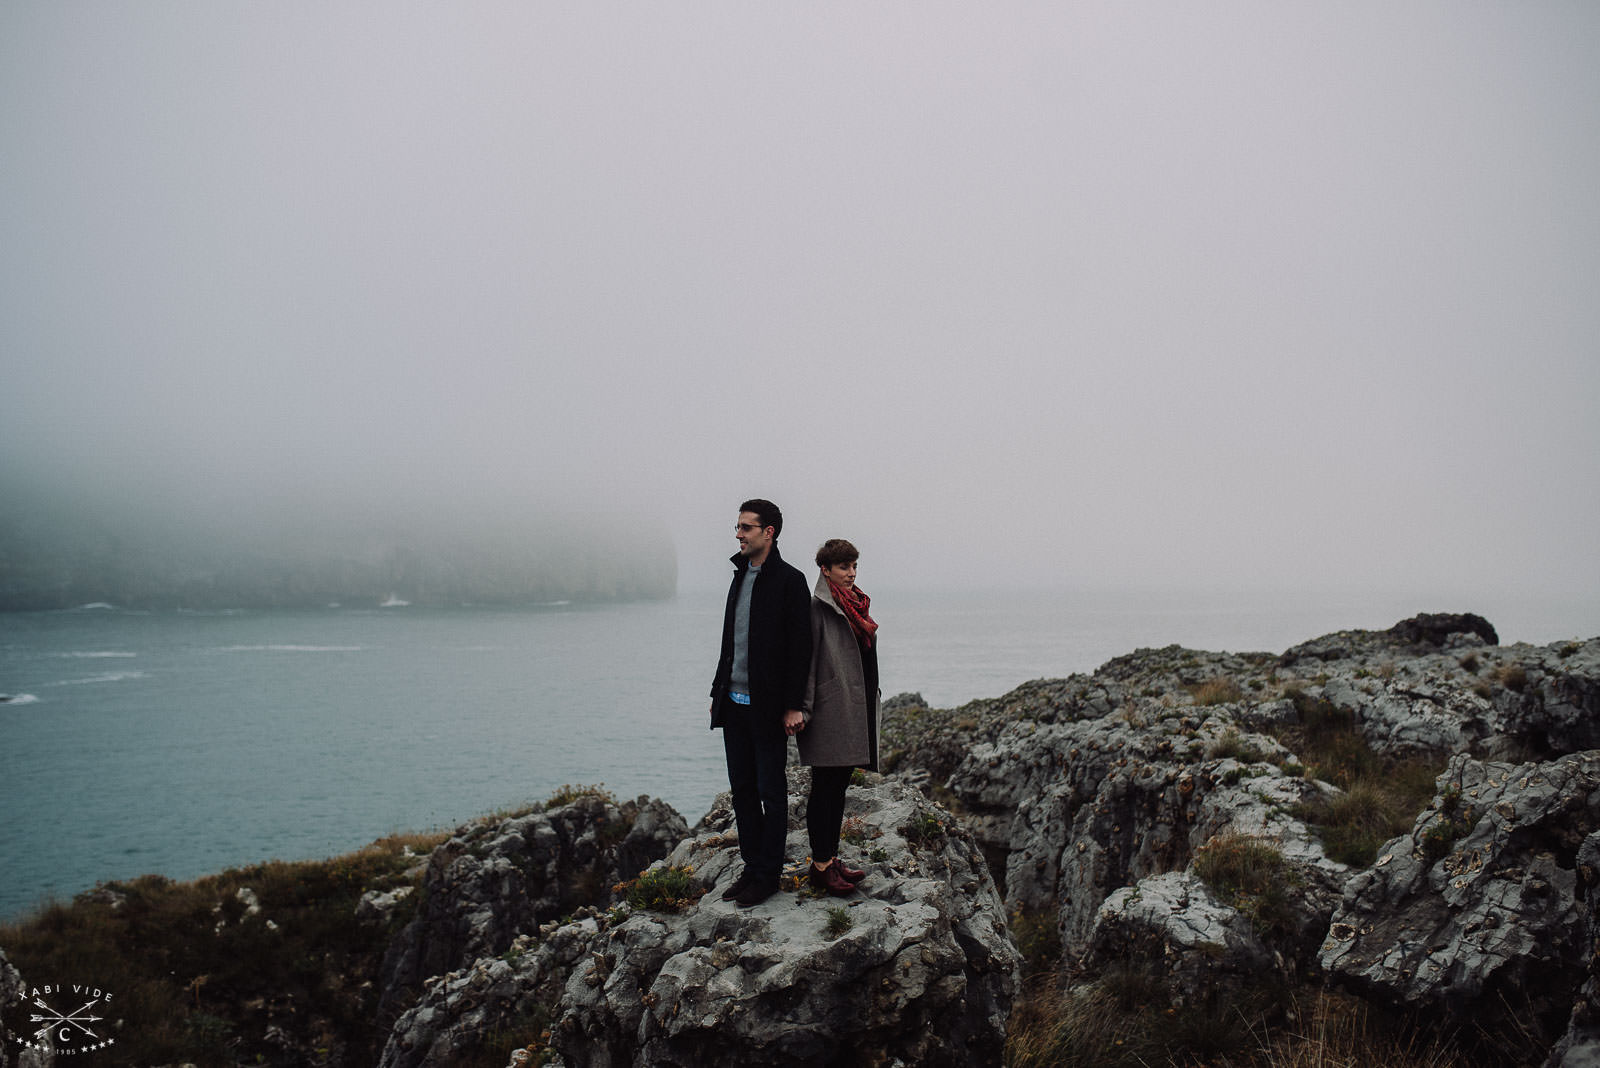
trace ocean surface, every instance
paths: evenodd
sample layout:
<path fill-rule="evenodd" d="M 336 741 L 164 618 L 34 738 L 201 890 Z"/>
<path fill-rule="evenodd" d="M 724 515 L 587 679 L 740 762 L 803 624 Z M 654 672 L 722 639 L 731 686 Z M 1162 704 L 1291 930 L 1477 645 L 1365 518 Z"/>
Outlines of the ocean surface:
<path fill-rule="evenodd" d="M 0 616 L 0 743 L 0 919 L 13 919 L 50 898 L 66 899 L 98 882 L 156 872 L 183 879 L 262 860 L 319 858 L 351 850 L 392 832 L 441 828 L 547 797 L 564 784 L 603 784 L 620 797 L 660 796 L 694 824 L 725 784 L 720 735 L 707 729 L 708 691 L 719 639 L 722 590 L 683 591 L 672 601 L 622 605 L 555 604 L 521 609 L 388 607 L 380 609 L 141 613 L 105 606 Z M 1547 642 L 1600 635 L 1600 604 L 1512 599 L 1465 605 L 1386 595 L 1291 596 L 1109 592 L 872 593 L 881 631 L 880 658 L 884 696 L 914 690 L 941 708 L 1000 694 L 1029 679 L 1090 671 L 1113 656 L 1152 646 L 1274 651 L 1343 627 L 1381 628 L 1420 611 L 1478 611 L 1497 625 L 1502 641 Z"/>

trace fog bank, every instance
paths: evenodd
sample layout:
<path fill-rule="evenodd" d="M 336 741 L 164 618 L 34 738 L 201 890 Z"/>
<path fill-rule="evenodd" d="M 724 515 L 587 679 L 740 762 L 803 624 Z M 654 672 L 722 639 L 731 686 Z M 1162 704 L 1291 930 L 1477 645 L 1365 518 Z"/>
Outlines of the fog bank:
<path fill-rule="evenodd" d="M 506 509 L 560 513 L 616 555 L 668 531 L 685 582 L 720 581 L 738 501 L 760 494 L 786 508 L 785 552 L 804 560 L 824 537 L 847 536 L 863 549 L 863 585 L 1437 589 L 1470 610 L 1490 591 L 1540 590 L 1600 599 L 1593 532 L 1600 527 L 1600 299 L 1600 7 L 1585 4 L 1093 5 L 695 5 L 684 9 L 471 4 L 398 10 L 370 3 L 14 3 L 0 19 L 0 475 L 174 517 L 221 515 L 251 530 L 323 515 L 449 516 L 464 530 L 501 530 Z"/>

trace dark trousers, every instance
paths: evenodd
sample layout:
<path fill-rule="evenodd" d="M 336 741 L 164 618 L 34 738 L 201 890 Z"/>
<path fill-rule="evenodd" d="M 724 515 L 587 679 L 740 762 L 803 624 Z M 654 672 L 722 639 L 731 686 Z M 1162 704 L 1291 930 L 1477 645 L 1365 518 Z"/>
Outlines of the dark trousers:
<path fill-rule="evenodd" d="M 729 703 L 724 717 L 723 735 L 732 800 L 742 857 L 749 875 L 761 881 L 776 884 L 783 864 L 787 829 L 787 793 L 786 766 L 788 737 L 783 730 L 781 715 Z"/>
<path fill-rule="evenodd" d="M 839 843 L 847 789 L 855 768 L 814 766 L 812 770 L 812 784 L 806 807 L 806 819 L 812 859 L 816 861 L 828 860 L 836 856 Z"/>

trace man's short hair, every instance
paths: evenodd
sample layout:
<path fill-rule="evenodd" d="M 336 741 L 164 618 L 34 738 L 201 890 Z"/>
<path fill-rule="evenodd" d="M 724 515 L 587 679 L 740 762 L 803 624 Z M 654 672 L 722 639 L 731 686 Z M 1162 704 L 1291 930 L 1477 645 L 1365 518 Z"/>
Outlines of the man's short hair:
<path fill-rule="evenodd" d="M 850 563 L 859 559 L 859 553 L 854 545 L 847 540 L 835 538 L 827 540 L 817 551 L 815 559 L 817 565 L 823 569 Z"/>
<path fill-rule="evenodd" d="M 768 500 L 756 498 L 745 501 L 739 508 L 740 513 L 749 512 L 756 514 L 761 527 L 771 526 L 774 531 L 773 536 L 774 540 L 781 534 L 783 519 L 781 511 L 777 505 Z"/>

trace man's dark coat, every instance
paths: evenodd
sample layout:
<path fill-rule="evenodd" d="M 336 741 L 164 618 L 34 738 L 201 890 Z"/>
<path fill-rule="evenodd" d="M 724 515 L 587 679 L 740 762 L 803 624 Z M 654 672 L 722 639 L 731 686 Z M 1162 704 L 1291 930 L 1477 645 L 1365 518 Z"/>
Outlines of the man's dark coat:
<path fill-rule="evenodd" d="M 748 657 L 753 714 L 781 716 L 788 709 L 804 710 L 812 649 L 810 614 L 811 588 L 800 571 L 783 560 L 774 542 L 756 576 L 751 602 Z M 732 558 L 736 571 L 727 597 L 720 658 L 712 688 L 711 728 L 722 727 L 732 661 L 734 615 L 740 585 L 748 570 L 748 560 L 737 552 Z"/>

